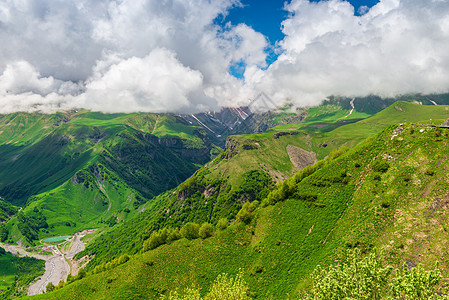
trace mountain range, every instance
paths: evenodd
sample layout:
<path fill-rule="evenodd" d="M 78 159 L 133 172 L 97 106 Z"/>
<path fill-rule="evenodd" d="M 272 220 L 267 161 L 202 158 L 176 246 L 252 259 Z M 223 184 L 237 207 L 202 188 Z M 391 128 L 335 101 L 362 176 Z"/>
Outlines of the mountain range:
<path fill-rule="evenodd" d="M 377 97 L 351 98 L 331 97 L 319 106 L 294 110 L 288 105 L 269 112 L 252 112 L 250 107 L 187 115 L 135 113 L 131 114 L 106 114 L 81 110 L 73 110 L 50 115 L 17 113 L 0 116 L 0 229 L 1 242 L 38 248 L 44 238 L 75 233 L 86 229 L 100 228 L 77 258 L 87 257 L 86 276 L 39 298 L 158 298 L 172 290 L 196 286 L 204 293 L 221 273 L 237 274 L 240 268 L 248 285 L 248 297 L 283 299 L 295 296 L 312 284 L 311 274 L 318 265 L 329 265 L 347 249 L 382 250 L 386 262 L 396 267 L 421 264 L 429 269 L 438 259 L 442 271 L 447 270 L 445 243 L 449 242 L 445 226 L 447 189 L 445 178 L 448 128 L 437 126 L 449 118 L 449 94 L 437 95 L 416 95 L 387 99 Z"/>

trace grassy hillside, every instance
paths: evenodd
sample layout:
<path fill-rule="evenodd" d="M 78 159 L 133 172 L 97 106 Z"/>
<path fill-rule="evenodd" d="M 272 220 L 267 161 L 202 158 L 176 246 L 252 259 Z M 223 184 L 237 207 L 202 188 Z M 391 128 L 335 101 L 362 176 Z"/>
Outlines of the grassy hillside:
<path fill-rule="evenodd" d="M 328 160 L 297 174 L 273 191 L 254 213 L 248 224 L 237 221 L 224 230 L 216 230 L 213 236 L 205 239 L 179 240 L 135 256 L 128 262 L 73 283 L 54 293 L 37 297 L 42 298 L 72 297 L 105 299 L 109 297 L 147 297 L 154 299 L 170 290 L 196 285 L 206 290 L 219 273 L 236 274 L 241 267 L 249 284 L 250 295 L 263 299 L 287 299 L 289 295 L 294 297 L 310 283 L 310 274 L 318 264 L 326 265 L 335 261 L 343 250 L 356 247 L 368 252 L 374 249 L 383 249 L 386 261 L 394 266 L 423 264 L 425 268 L 434 267 L 435 261 L 439 261 L 443 276 L 447 276 L 449 271 L 446 246 L 449 236 L 445 226 L 447 222 L 447 205 L 445 201 L 449 188 L 445 174 L 449 164 L 446 158 L 449 154 L 448 130 L 422 125 L 394 125 L 337 158 L 332 154 Z"/>
<path fill-rule="evenodd" d="M 49 235 L 73 233 L 82 229 L 101 226 L 106 223 L 112 226 L 135 214 L 137 207 L 151 198 L 181 183 L 198 169 L 198 165 L 208 161 L 215 146 L 211 144 L 202 128 L 190 126 L 180 119 L 169 115 L 135 114 L 106 114 L 84 111 L 71 111 L 50 115 L 19 113 L 0 116 L 0 194 L 3 200 L 23 207 L 21 213 L 2 225 L 2 240 L 10 242 L 21 240 L 22 243 L 29 244 L 35 240 Z"/>
<path fill-rule="evenodd" d="M 28 285 L 37 277 L 43 274 L 44 261 L 39 260 L 32 258 L 15 256 L 0 247 L 0 299 L 12 299 L 27 295 Z"/>
<path fill-rule="evenodd" d="M 290 177 L 297 171 L 290 158 L 293 154 L 287 151 L 288 147 L 294 146 L 316 154 L 316 159 L 323 159 L 332 151 L 342 146 L 354 146 L 363 139 L 375 134 L 387 125 L 401 122 L 405 118 L 414 121 L 424 118 L 444 119 L 448 114 L 444 106 L 423 106 L 399 101 L 393 106 L 365 120 L 340 127 L 331 132 L 319 133 L 307 133 L 300 130 L 292 131 L 270 131 L 265 133 L 230 137 L 224 153 L 206 165 L 185 182 L 172 191 L 162 194 L 148 203 L 144 211 L 135 218 L 98 238 L 85 252 L 94 255 L 89 268 L 118 257 L 124 253 L 133 254 L 139 251 L 143 242 L 149 238 L 152 231 L 167 227 L 179 227 L 190 221 L 199 223 L 208 222 L 216 224 L 220 218 L 235 219 L 237 213 L 246 201 L 262 200 L 275 183 Z"/>

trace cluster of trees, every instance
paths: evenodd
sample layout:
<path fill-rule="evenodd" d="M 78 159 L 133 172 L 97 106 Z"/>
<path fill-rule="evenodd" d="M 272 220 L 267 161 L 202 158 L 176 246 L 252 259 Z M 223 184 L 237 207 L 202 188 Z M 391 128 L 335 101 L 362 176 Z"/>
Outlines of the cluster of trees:
<path fill-rule="evenodd" d="M 235 278 L 230 276 L 226 274 L 220 274 L 210 288 L 209 292 L 203 297 L 201 297 L 199 289 L 195 288 L 189 288 L 180 293 L 176 291 L 170 293 L 161 297 L 161 300 L 247 300 L 251 299 L 247 296 L 248 286 L 243 278 L 243 274 L 241 270 Z"/>
<path fill-rule="evenodd" d="M 437 268 L 433 270 L 425 271 L 421 265 L 410 269 L 405 265 L 400 269 L 394 270 L 389 266 L 385 266 L 382 260 L 382 256 L 374 252 L 364 256 L 360 250 L 356 248 L 348 251 L 342 261 L 336 265 L 332 265 L 326 268 L 318 266 L 313 273 L 313 287 L 305 294 L 299 297 L 303 299 L 375 299 L 401 299 L 405 300 L 424 299 L 449 299 L 449 297 L 445 295 L 439 290 L 442 278 L 441 273 Z"/>
<path fill-rule="evenodd" d="M 5 242 L 8 238 L 9 233 L 8 229 L 4 223 L 0 224 L 0 242 Z"/>
<path fill-rule="evenodd" d="M 5 221 L 11 216 L 15 214 L 18 210 L 18 207 L 17 207 L 13 205 L 8 202 L 1 200 L 2 199 L 0 196 L 0 222 Z"/>
<path fill-rule="evenodd" d="M 119 257 L 107 263 L 103 263 L 95 267 L 93 271 L 94 274 L 102 272 L 106 270 L 114 268 L 119 265 L 123 264 L 130 260 L 130 256 L 128 254 L 124 254 Z"/>
<path fill-rule="evenodd" d="M 174 241 L 179 239 L 184 238 L 191 240 L 199 238 L 205 239 L 213 235 L 216 228 L 220 230 L 227 228 L 228 224 L 228 220 L 224 218 L 220 219 L 215 227 L 211 224 L 207 222 L 203 223 L 201 226 L 198 224 L 193 222 L 189 222 L 183 225 L 180 229 L 176 228 L 164 228 L 157 231 L 153 231 L 148 239 L 144 241 L 143 247 L 143 251 L 146 251 L 154 249 L 164 244 L 168 244 Z"/>
<path fill-rule="evenodd" d="M 39 240 L 38 236 L 40 228 L 48 228 L 48 224 L 46 221 L 46 217 L 42 214 L 36 206 L 34 210 L 26 215 L 21 211 L 17 214 L 18 224 L 18 228 L 22 234 L 30 243 L 34 240 Z"/>

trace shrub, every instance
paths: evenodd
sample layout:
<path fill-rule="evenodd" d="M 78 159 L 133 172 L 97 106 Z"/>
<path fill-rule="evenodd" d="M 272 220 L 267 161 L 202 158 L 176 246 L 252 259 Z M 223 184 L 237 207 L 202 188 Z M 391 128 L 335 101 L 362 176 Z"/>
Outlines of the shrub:
<path fill-rule="evenodd" d="M 396 277 L 392 279 L 391 285 L 394 299 L 434 299 L 435 290 L 438 286 L 442 278 L 441 273 L 438 269 L 434 270 L 426 271 L 420 265 L 409 270 L 405 264 L 402 269 L 396 271 Z"/>
<path fill-rule="evenodd" d="M 257 207 L 259 203 L 257 202 L 259 201 L 255 201 L 251 202 L 246 202 L 238 213 L 236 217 L 237 219 L 238 220 L 246 224 L 249 224 L 252 219 L 253 215 L 254 215 L 254 211 Z"/>
<path fill-rule="evenodd" d="M 119 257 L 118 262 L 118 264 L 123 264 L 127 262 L 127 260 L 128 262 L 130 258 L 127 254 L 123 254 L 123 255 Z"/>
<path fill-rule="evenodd" d="M 169 230 L 169 233 L 167 239 L 167 243 L 177 240 L 179 240 L 181 237 L 181 235 L 178 228 L 173 228 Z"/>
<path fill-rule="evenodd" d="M 209 223 L 206 222 L 202 224 L 199 230 L 199 236 L 203 239 L 205 239 L 211 236 L 212 236 L 213 232 L 213 226 Z"/>
<path fill-rule="evenodd" d="M 253 275 L 253 276 L 257 274 L 258 273 L 264 272 L 263 271 L 263 267 L 260 263 L 256 263 L 253 267 L 251 271 L 251 275 Z"/>
<path fill-rule="evenodd" d="M 165 244 L 167 241 L 168 237 L 170 233 L 168 229 L 166 228 L 164 228 L 158 231 L 158 236 L 160 245 Z"/>
<path fill-rule="evenodd" d="M 87 276 L 87 273 L 84 268 L 80 268 L 77 276 L 76 279 L 77 280 L 81 279 Z"/>
<path fill-rule="evenodd" d="M 382 290 L 387 284 L 389 276 L 393 268 L 389 267 L 384 268 L 380 259 L 375 253 L 362 258 L 360 249 L 357 249 L 349 250 L 347 256 L 342 263 L 325 268 L 318 266 L 313 274 L 314 286 L 312 291 L 314 295 L 313 299 L 377 299 L 381 298 Z"/>
<path fill-rule="evenodd" d="M 402 270 L 397 270 L 393 273 L 390 266 L 384 267 L 380 254 L 372 253 L 363 257 L 361 250 L 356 248 L 352 250 L 348 250 L 346 257 L 339 264 L 324 268 L 318 266 L 313 273 L 313 286 L 307 299 L 401 299 L 405 300 L 424 299 L 448 299 L 446 295 L 441 296 L 436 293 L 443 277 L 438 269 L 426 271 L 420 265 L 409 270 L 405 264 Z"/>
<path fill-rule="evenodd" d="M 46 291 L 47 293 L 51 292 L 55 290 L 55 287 L 53 283 L 51 282 L 49 282 L 46 286 Z"/>
<path fill-rule="evenodd" d="M 195 223 L 191 222 L 189 222 L 182 226 L 182 227 L 180 232 L 182 237 L 185 238 L 189 239 L 189 240 L 198 238 L 199 236 L 199 225 Z"/>
<path fill-rule="evenodd" d="M 154 231 L 150 234 L 152 235 L 144 242 L 143 246 L 143 250 L 146 251 L 154 249 L 161 245 L 161 240 L 160 240 L 158 232 Z"/>
<path fill-rule="evenodd" d="M 433 176 L 435 172 L 433 172 L 435 171 L 431 169 L 427 169 L 425 172 L 425 174 L 429 176 Z"/>
<path fill-rule="evenodd" d="M 389 163 L 386 161 L 382 159 L 377 159 L 379 160 L 374 161 L 372 165 L 372 169 L 377 172 L 385 173 L 389 168 Z"/>
<path fill-rule="evenodd" d="M 171 291 L 169 295 L 164 295 L 159 299 L 164 300 L 201 300 L 202 298 L 198 289 L 191 288 L 187 288 L 184 292 L 183 294 L 180 294 L 176 291 L 172 292 Z"/>
<path fill-rule="evenodd" d="M 216 226 L 219 230 L 223 230 L 227 228 L 228 226 L 228 222 L 227 218 L 221 218 L 218 222 Z"/>
<path fill-rule="evenodd" d="M 68 283 L 70 283 L 76 280 L 74 276 L 70 275 L 72 274 L 70 272 L 67 276 L 66 281 Z"/>
<path fill-rule="evenodd" d="M 203 298 L 206 300 L 245 300 L 250 298 L 246 294 L 248 287 L 246 283 L 243 278 L 243 273 L 240 271 L 235 278 L 230 277 L 226 274 L 219 275 L 214 283 L 211 287 L 209 293 Z"/>

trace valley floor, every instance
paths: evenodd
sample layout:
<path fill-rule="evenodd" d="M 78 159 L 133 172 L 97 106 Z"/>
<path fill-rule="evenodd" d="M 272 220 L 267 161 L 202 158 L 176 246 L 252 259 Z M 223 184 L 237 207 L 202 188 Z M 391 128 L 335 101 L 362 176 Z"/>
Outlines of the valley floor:
<path fill-rule="evenodd" d="M 53 245 L 47 247 L 46 250 L 51 251 L 53 255 L 47 256 L 35 253 L 28 252 L 23 247 L 10 245 L 0 244 L 0 246 L 9 252 L 18 255 L 32 257 L 38 259 L 45 260 L 45 272 L 40 279 L 32 284 L 29 288 L 28 295 L 35 295 L 43 293 L 48 283 L 52 282 L 56 286 L 61 281 L 65 281 L 68 274 L 77 275 L 79 268 L 79 262 L 74 259 L 75 255 L 85 249 L 85 245 L 80 239 L 93 230 L 84 230 L 84 231 L 76 233 L 68 240 L 59 246 Z"/>

